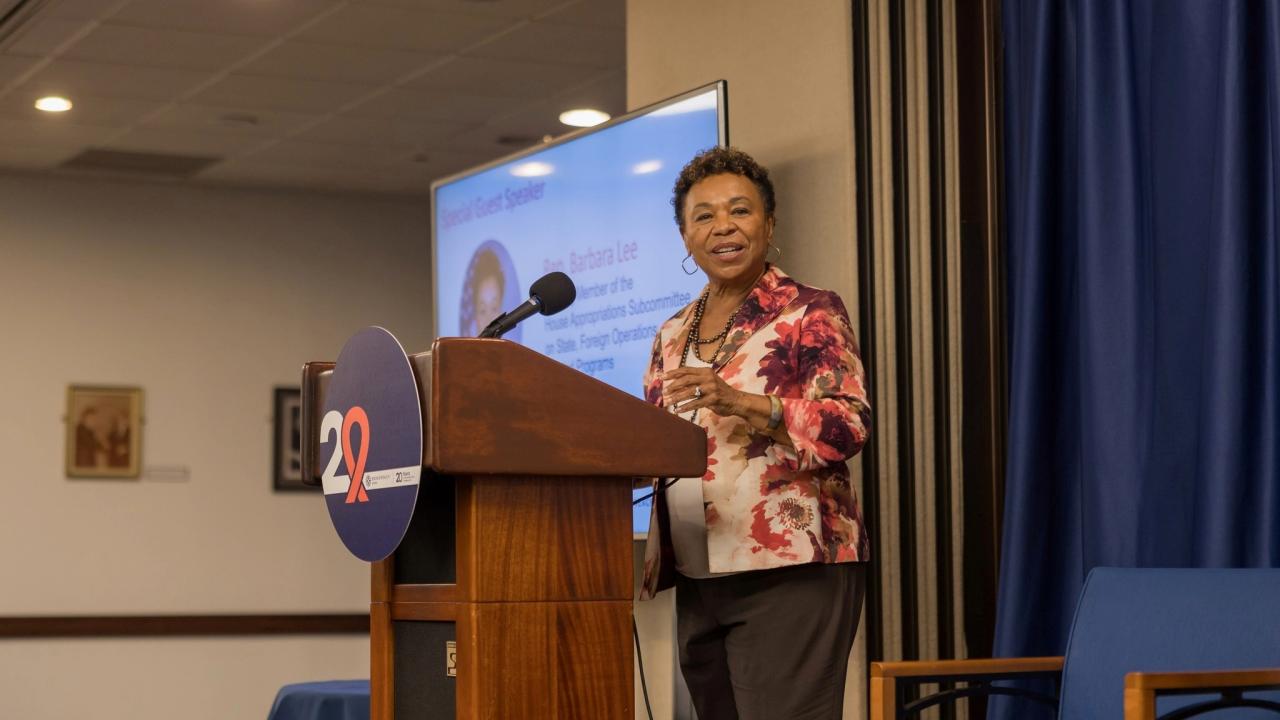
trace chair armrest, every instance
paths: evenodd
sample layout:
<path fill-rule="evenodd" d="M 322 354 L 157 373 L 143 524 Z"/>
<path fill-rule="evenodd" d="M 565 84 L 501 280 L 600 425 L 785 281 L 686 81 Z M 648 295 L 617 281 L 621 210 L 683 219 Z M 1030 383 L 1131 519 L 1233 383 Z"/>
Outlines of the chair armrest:
<path fill-rule="evenodd" d="M 1125 720 L 1156 720 L 1156 696 L 1174 694 L 1206 694 L 1228 692 L 1238 693 L 1251 690 L 1280 689 L 1280 668 L 1263 668 L 1208 671 L 1152 672 L 1130 672 L 1125 675 Z"/>
<path fill-rule="evenodd" d="M 960 676 L 1004 675 L 1026 673 L 1061 672 L 1063 665 L 1063 656 L 1050 657 L 970 659 L 950 660 L 877 662 L 871 663 L 871 676 L 887 678 L 908 677 L 939 677 L 945 679 Z"/>
<path fill-rule="evenodd" d="M 1061 674 L 1064 657 L 1037 657 L 1033 658 L 1009 658 L 915 661 L 871 662 L 871 720 L 896 720 L 899 707 L 899 682 L 914 685 L 936 682 L 983 682 L 1027 676 Z"/>

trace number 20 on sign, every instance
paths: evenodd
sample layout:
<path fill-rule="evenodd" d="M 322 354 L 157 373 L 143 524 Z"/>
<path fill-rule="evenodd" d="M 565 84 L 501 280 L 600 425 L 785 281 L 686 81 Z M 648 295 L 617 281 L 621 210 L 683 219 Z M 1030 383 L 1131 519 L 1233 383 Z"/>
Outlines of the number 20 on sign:
<path fill-rule="evenodd" d="M 322 482 L 326 488 L 341 482 L 345 479 L 336 474 L 344 459 L 348 472 L 349 484 L 345 504 L 364 503 L 370 501 L 363 482 L 371 439 L 370 423 L 366 412 L 361 406 L 353 406 L 345 414 L 336 410 L 331 410 L 323 417 L 320 430 L 320 441 L 322 445 L 330 442 L 330 436 L 334 436 L 336 444 L 331 458 L 322 475 Z M 353 429 L 359 428 L 359 443 L 358 454 L 352 450 Z"/>

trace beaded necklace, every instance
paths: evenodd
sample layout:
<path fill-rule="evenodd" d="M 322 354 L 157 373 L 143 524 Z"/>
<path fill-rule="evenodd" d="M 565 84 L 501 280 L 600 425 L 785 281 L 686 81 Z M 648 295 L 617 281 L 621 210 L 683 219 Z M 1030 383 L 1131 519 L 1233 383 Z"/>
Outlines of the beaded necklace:
<path fill-rule="evenodd" d="M 709 363 L 714 361 L 727 340 L 728 334 L 737 316 L 745 302 L 745 298 L 730 316 L 721 332 L 710 338 L 702 339 L 700 335 L 700 327 L 702 318 L 709 295 L 709 289 L 702 294 L 694 308 L 692 323 L 681 357 L 680 367 L 685 367 L 687 361 L 690 348 L 692 348 L 698 359 Z M 719 342 L 712 354 L 710 361 L 703 359 L 700 346 L 712 343 Z"/>
<path fill-rule="evenodd" d="M 723 330 L 714 337 L 704 340 L 700 338 L 700 328 L 702 317 L 709 294 L 709 288 L 700 297 L 694 309 L 693 323 L 685 343 L 680 360 L 680 368 L 686 366 L 690 348 L 692 348 L 699 360 L 714 365 L 714 361 L 727 340 L 728 333 L 745 301 L 739 305 L 729 317 Z M 700 351 L 700 346 L 719 340 L 719 343 L 712 354 L 711 361 L 703 360 Z M 689 418 L 690 422 L 696 422 L 699 409 L 695 409 Z"/>

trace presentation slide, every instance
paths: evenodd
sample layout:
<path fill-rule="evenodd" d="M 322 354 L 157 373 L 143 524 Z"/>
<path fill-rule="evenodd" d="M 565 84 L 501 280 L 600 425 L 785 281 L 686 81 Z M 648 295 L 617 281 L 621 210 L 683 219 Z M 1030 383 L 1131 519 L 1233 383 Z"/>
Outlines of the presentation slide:
<path fill-rule="evenodd" d="M 558 270 L 570 275 L 577 288 L 577 300 L 566 310 L 550 317 L 535 315 L 504 336 L 641 398 L 642 382 L 657 326 L 694 299 L 707 280 L 700 271 L 688 276 L 680 265 L 686 255 L 670 202 L 673 184 L 682 166 L 698 152 L 720 143 L 718 91 L 711 89 L 511 161 L 439 184 L 434 191 L 436 332 L 441 336 L 476 336 L 493 318 L 527 299 L 529 284 L 545 273 Z M 638 531 L 648 525 L 648 504 L 636 506 Z"/>

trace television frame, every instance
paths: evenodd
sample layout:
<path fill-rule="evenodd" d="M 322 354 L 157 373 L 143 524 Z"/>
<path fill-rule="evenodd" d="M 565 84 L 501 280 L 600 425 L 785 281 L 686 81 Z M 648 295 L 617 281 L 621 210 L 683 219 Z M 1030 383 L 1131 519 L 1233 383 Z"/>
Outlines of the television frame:
<path fill-rule="evenodd" d="M 728 145 L 728 99 L 727 80 L 720 79 L 700 86 L 629 112 L 598 125 L 569 132 L 548 142 L 535 145 L 480 165 L 436 179 L 430 184 L 430 204 L 431 282 L 432 304 L 430 336 L 433 340 L 439 337 L 439 308 L 434 297 L 439 280 L 437 224 L 437 190 L 442 186 L 491 169 L 610 128 L 675 103 L 714 90 L 717 94 L 717 146 L 724 147 Z"/>

